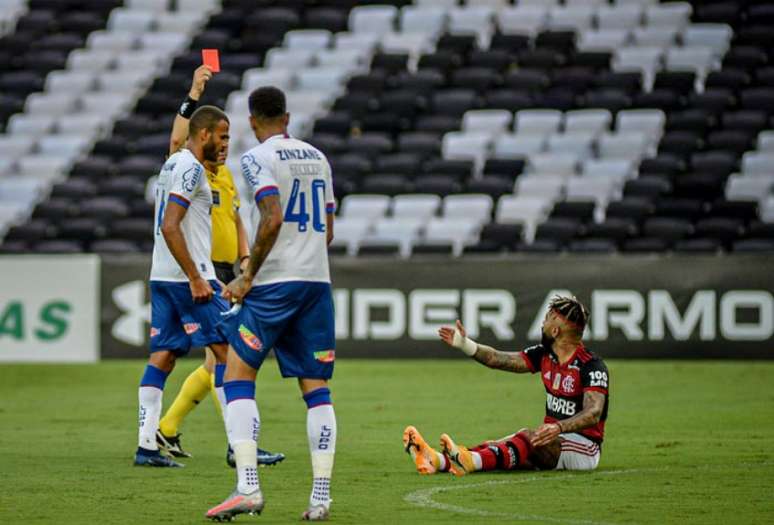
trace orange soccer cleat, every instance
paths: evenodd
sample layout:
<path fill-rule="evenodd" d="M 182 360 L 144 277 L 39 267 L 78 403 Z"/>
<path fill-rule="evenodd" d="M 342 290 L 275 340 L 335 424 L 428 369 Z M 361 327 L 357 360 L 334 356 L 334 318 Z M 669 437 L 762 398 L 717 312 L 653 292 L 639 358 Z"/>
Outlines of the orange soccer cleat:
<path fill-rule="evenodd" d="M 465 447 L 454 442 L 448 434 L 443 434 L 440 439 L 440 445 L 444 454 L 450 459 L 450 471 L 457 476 L 463 476 L 476 470 L 471 452 Z"/>
<path fill-rule="evenodd" d="M 403 437 L 404 450 L 409 453 L 416 467 L 418 473 L 425 475 L 437 473 L 440 468 L 438 454 L 439 453 L 429 446 L 418 431 L 414 426 L 409 426 L 404 430 Z"/>

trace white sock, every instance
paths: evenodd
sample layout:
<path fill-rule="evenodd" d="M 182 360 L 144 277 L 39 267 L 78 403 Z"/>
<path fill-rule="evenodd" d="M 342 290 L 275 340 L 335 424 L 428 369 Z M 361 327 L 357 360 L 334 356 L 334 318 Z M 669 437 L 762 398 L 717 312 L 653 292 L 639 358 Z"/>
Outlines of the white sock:
<path fill-rule="evenodd" d="M 163 390 L 153 386 L 140 386 L 138 395 L 139 401 L 139 433 L 138 446 L 148 450 L 158 450 L 156 439 L 156 434 L 158 427 L 162 406 L 162 402 Z"/>
<path fill-rule="evenodd" d="M 478 471 L 482 470 L 482 459 L 479 453 L 471 451 L 471 454 L 475 468 Z"/>
<path fill-rule="evenodd" d="M 226 431 L 228 434 L 227 415 L 227 409 L 228 411 L 226 397 L 224 388 L 222 386 L 215 388 L 217 398 L 217 402 L 219 402 L 221 407 L 221 412 L 224 422 L 225 427 L 226 425 Z"/>
<path fill-rule="evenodd" d="M 308 409 L 307 418 L 307 431 L 311 457 L 313 476 L 313 485 L 310 497 L 310 505 L 319 505 L 330 506 L 330 483 L 334 459 L 336 440 L 336 420 L 333 405 L 325 404 Z"/>
<path fill-rule="evenodd" d="M 238 483 L 237 488 L 240 493 L 248 494 L 260 489 L 257 468 L 257 442 L 260 432 L 260 420 L 257 406 L 254 400 L 246 399 L 235 399 L 227 405 L 227 427 L 228 437 L 235 457 Z"/>
<path fill-rule="evenodd" d="M 439 461 L 439 471 L 443 472 L 444 471 L 448 470 L 449 466 L 447 462 L 446 456 L 442 453 L 436 451 L 435 453 Z"/>

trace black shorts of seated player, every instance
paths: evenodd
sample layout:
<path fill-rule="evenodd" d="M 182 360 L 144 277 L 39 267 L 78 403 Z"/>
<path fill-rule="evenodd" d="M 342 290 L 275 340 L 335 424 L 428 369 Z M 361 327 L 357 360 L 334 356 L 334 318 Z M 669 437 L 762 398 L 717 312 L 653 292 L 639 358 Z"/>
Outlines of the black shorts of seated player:
<path fill-rule="evenodd" d="M 229 263 L 213 261 L 213 264 L 217 279 L 223 283 L 228 284 L 236 278 L 236 275 L 234 269 L 234 265 Z"/>

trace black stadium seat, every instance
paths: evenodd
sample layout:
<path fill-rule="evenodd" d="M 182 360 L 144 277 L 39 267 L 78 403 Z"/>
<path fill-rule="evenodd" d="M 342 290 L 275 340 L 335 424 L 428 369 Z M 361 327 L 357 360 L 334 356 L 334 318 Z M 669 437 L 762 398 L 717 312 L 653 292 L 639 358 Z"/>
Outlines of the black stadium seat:
<path fill-rule="evenodd" d="M 373 54 L 366 53 L 319 108 L 288 109 L 292 119 L 304 120 L 300 137 L 323 150 L 332 164 L 336 199 L 367 192 L 391 196 L 417 192 L 446 196 L 464 192 L 489 195 L 497 209 L 497 199 L 526 191 L 518 179 L 535 167 L 533 154 L 498 159 L 505 134 L 531 135 L 512 125 L 516 112 L 529 109 L 610 111 L 612 122 L 602 122 L 577 170 L 593 168 L 589 163 L 630 156 L 617 143 L 620 132 L 637 142 L 641 130 L 624 119 L 638 116 L 626 110 L 661 109 L 665 123 L 640 121 L 649 134 L 631 155 L 633 165 L 602 195 L 587 196 L 578 180 L 587 175 L 572 174 L 549 204 L 550 216 L 536 224 L 536 241 L 525 242 L 521 226 L 484 222 L 479 242 L 464 253 L 522 252 L 535 254 L 638 252 L 725 253 L 774 251 L 770 199 L 763 195 L 754 201 L 728 199 L 751 197 L 745 192 L 765 164 L 751 151 L 767 148 L 769 137 L 759 133 L 774 129 L 774 9 L 769 2 L 716 0 L 712 2 L 692 2 L 691 23 L 729 24 L 734 33 L 726 48 L 719 42 L 709 70 L 673 67 L 674 49 L 704 44 L 690 41 L 694 25 L 681 25 L 671 43 L 662 47 L 656 68 L 620 67 L 624 55 L 616 48 L 578 47 L 592 32 L 607 31 L 602 15 L 591 27 L 570 31 L 552 22 L 533 33 L 512 31 L 494 14 L 490 25 L 491 42 L 483 47 L 477 34 L 457 30 L 450 18 L 443 23 L 452 32 L 432 36 L 419 53 L 407 38 L 405 47 L 392 35 L 402 29 L 404 13 L 400 11 L 390 29 L 393 45 L 375 39 Z M 335 69 L 341 34 L 351 29 L 350 11 L 356 6 L 387 4 L 398 8 L 417 2 L 336 0 L 224 0 L 219 11 L 210 14 L 171 61 L 171 65 L 142 87 L 132 109 L 96 135 L 90 153 L 75 157 L 66 177 L 42 192 L 47 198 L 35 206 L 27 223 L 8 227 L 0 252 L 76 253 L 82 251 L 117 254 L 148 250 L 152 245 L 153 205 L 145 199 L 148 179 L 157 174 L 167 154 L 173 118 L 190 83 L 191 71 L 201 63 L 201 48 L 220 48 L 222 71 L 209 82 L 202 103 L 232 106 L 248 88 L 246 71 L 277 64 L 264 58 L 270 48 L 282 46 L 290 29 L 321 29 L 331 32 L 331 43 L 310 51 L 311 68 L 297 67 L 292 74 L 303 75 L 309 68 Z M 14 114 L 24 112 L 28 95 L 46 89 L 51 70 L 67 70 L 73 48 L 83 48 L 93 32 L 105 28 L 112 8 L 129 4 L 118 0 L 29 0 L 28 10 L 0 40 L 0 131 L 5 130 Z M 458 160 L 443 135 L 450 132 L 488 134 L 491 139 L 476 160 Z M 245 121 L 232 121 L 232 170 L 240 149 L 254 141 Z M 651 45 L 639 41 L 650 36 L 632 28 L 623 47 Z M 363 254 L 396 254 L 396 244 L 365 247 Z M 561 125 L 550 133 L 575 133 L 566 114 Z M 416 253 L 450 252 L 447 245 L 417 248 Z M 318 91 L 298 76 L 288 82 L 294 87 Z M 507 111 L 501 122 L 499 111 L 472 117 L 465 112 L 482 109 Z M 637 26 L 647 28 L 654 22 L 644 13 Z M 51 132 L 61 134 L 62 120 L 51 125 Z M 38 155 L 40 143 L 22 155 Z"/>

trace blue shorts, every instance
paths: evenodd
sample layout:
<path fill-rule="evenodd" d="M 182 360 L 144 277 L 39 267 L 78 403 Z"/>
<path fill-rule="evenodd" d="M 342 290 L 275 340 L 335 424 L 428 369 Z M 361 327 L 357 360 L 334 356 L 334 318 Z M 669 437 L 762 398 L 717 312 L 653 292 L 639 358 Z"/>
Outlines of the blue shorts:
<path fill-rule="evenodd" d="M 239 356 L 254 369 L 259 369 L 268 352 L 273 348 L 283 377 L 295 377 L 313 379 L 329 379 L 333 373 L 335 354 L 335 328 L 333 302 L 330 283 L 293 281 L 253 287 L 245 297 L 240 311 L 224 320 L 219 327 Z"/>
<path fill-rule="evenodd" d="M 216 343 L 225 343 L 225 338 L 217 331 L 216 326 L 221 320 L 221 313 L 229 309 L 228 302 L 220 296 L 221 287 L 216 280 L 209 281 L 214 291 L 212 299 L 205 303 L 195 303 L 192 298 L 189 282 L 150 281 L 151 301 L 151 320 L 150 351 L 171 350 L 178 356 L 187 354 L 191 347 L 202 347 Z"/>

